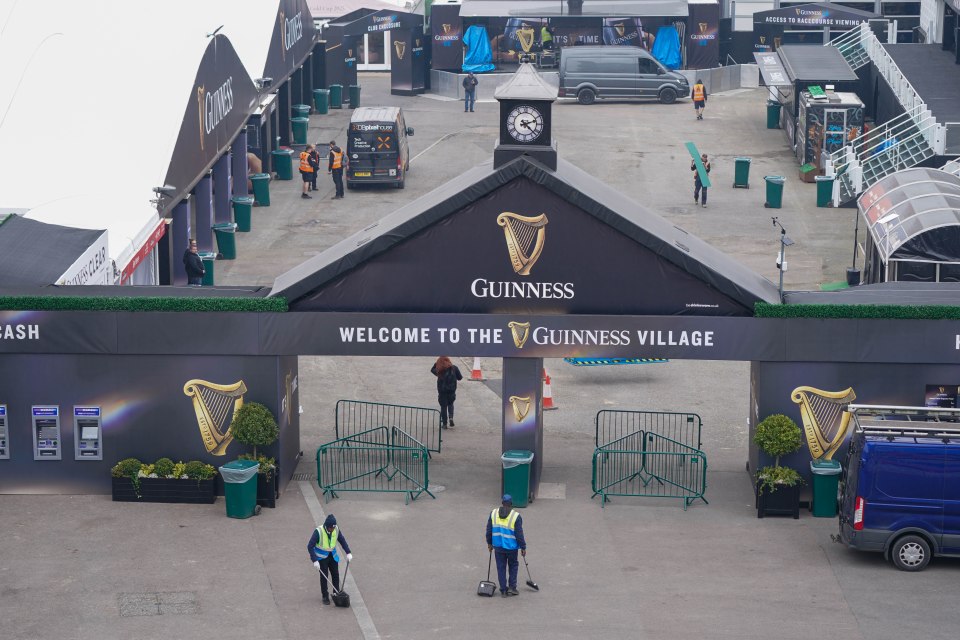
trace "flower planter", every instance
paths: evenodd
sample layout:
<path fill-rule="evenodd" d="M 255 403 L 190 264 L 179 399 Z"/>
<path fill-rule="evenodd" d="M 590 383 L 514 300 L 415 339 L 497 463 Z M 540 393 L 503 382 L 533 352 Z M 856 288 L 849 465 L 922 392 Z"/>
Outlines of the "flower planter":
<path fill-rule="evenodd" d="M 270 475 L 270 480 L 267 480 L 266 474 L 257 474 L 257 505 L 263 507 L 272 508 L 276 508 L 276 502 L 279 497 L 279 468 L 275 467 Z"/>
<path fill-rule="evenodd" d="M 132 480 L 128 478 L 112 478 L 112 501 L 141 502 L 174 503 L 213 504 L 216 500 L 215 485 L 215 479 L 201 480 L 189 479 L 139 478 L 140 491 L 138 496 Z"/>
<path fill-rule="evenodd" d="M 795 519 L 799 519 L 799 503 L 800 485 L 789 486 L 781 485 L 774 491 L 765 490 L 762 493 L 758 491 L 761 484 L 757 483 L 757 517 L 762 518 L 766 515 L 791 515 Z"/>

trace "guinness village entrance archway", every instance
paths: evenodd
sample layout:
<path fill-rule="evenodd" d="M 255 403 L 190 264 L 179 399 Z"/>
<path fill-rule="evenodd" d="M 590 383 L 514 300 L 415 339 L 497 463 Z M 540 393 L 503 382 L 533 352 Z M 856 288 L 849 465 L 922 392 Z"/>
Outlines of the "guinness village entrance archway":
<path fill-rule="evenodd" d="M 960 351 L 960 322 L 945 320 L 869 320 L 756 318 L 755 303 L 779 304 L 777 286 L 558 157 L 549 137 L 551 90 L 526 66 L 499 93 L 503 123 L 494 163 L 475 168 L 279 277 L 271 289 L 205 289 L 181 294 L 261 299 L 263 311 L 242 313 L 222 312 L 0 311 L 0 486 L 13 493 L 109 493 L 109 468 L 122 457 L 147 454 L 222 463 L 233 452 L 223 424 L 201 413 L 189 399 L 191 381 L 242 382 L 230 393 L 266 404 L 278 418 L 282 436 L 268 453 L 279 460 L 283 482 L 289 481 L 299 456 L 298 355 L 427 356 L 503 357 L 502 446 L 535 451 L 531 492 L 536 495 L 543 463 L 542 359 L 573 356 L 751 361 L 750 423 L 772 413 L 796 412 L 789 393 L 800 385 L 836 390 L 854 386 L 859 402 L 916 405 L 925 385 L 959 384 L 956 365 Z M 79 456 L 77 421 L 90 406 L 103 409 L 103 459 L 86 459 Z M 39 455 L 37 442 L 53 439 L 41 427 L 58 429 L 57 457 Z M 75 287 L 65 293 L 92 296 L 116 295 L 108 288 Z M 508 398 L 529 398 L 530 411 L 518 419 Z M 511 127 L 542 134 L 525 145 L 509 132 Z M 270 311 L 270 298 L 285 298 L 287 312 Z M 870 299 L 882 298 L 887 288 L 872 289 Z M 472 260 L 446 260 L 448 255 L 473 255 Z M 752 451 L 749 466 L 754 470 L 760 462 Z"/>

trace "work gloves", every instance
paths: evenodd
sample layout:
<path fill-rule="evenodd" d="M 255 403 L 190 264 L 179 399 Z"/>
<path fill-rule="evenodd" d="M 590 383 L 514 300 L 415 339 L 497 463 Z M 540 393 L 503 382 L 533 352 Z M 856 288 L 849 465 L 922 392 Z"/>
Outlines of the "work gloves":
<path fill-rule="evenodd" d="M 351 553 L 348 553 L 346 556 L 346 557 L 348 561 L 352 561 L 353 557 Z"/>
<path fill-rule="evenodd" d="M 313 565 L 318 571 L 320 568 L 320 562 L 318 561 L 314 561 L 313 564 Z"/>

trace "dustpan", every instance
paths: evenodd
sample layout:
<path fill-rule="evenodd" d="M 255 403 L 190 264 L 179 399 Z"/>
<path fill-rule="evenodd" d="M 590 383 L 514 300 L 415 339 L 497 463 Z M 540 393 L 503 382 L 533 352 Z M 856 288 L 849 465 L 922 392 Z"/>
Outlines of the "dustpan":
<path fill-rule="evenodd" d="M 488 572 L 487 579 L 479 582 L 477 592 L 478 596 L 493 597 L 496 592 L 497 588 L 496 584 L 490 580 L 490 576 L 492 559 L 492 551 L 490 551 L 490 555 L 488 561 Z"/>

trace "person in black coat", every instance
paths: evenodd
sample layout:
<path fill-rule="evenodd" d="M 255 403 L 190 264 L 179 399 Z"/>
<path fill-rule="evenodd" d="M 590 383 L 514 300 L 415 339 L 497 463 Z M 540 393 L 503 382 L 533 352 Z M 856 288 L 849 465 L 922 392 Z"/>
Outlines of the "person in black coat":
<path fill-rule="evenodd" d="M 202 259 L 199 257 L 197 243 L 195 239 L 190 239 L 188 247 L 183 256 L 183 260 L 189 285 L 201 286 L 205 273 L 205 269 Z"/>
<path fill-rule="evenodd" d="M 454 427 L 454 402 L 456 398 L 457 381 L 464 379 L 458 367 L 452 364 L 449 357 L 443 356 L 438 359 L 430 370 L 437 378 L 438 401 L 440 406 L 440 428 Z"/>

